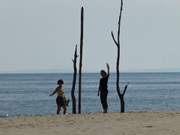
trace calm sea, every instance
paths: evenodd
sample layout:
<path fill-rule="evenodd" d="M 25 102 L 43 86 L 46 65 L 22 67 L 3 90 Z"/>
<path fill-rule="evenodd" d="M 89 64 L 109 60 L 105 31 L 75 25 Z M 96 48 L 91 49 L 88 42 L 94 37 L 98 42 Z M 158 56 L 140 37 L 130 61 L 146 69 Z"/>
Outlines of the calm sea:
<path fill-rule="evenodd" d="M 64 79 L 65 85 L 65 94 L 67 98 L 71 99 L 70 93 L 72 84 L 72 74 L 0 74 L 0 117 L 9 116 L 19 116 L 23 115 L 27 116 L 32 115 L 48 115 L 55 114 L 56 110 L 55 96 L 50 98 L 49 95 L 56 87 L 57 80 L 61 78 Z M 126 112 L 142 112 L 146 111 L 150 112 L 169 111 L 180 111 L 180 73 L 121 73 L 121 89 L 125 86 L 126 82 L 130 82 L 127 92 L 125 96 L 126 108 Z M 82 91 L 82 112 L 86 113 L 91 112 L 101 112 L 101 106 L 100 101 L 98 96 L 97 98 L 97 92 L 100 78 L 99 74 L 91 73 L 83 74 Z M 109 92 L 108 96 L 109 112 L 119 112 L 119 100 L 116 92 L 115 83 L 115 74 L 111 74 L 109 81 Z M 71 114 L 71 101 L 67 111 Z M 77 94 L 77 88 L 76 90 L 76 96 Z"/>

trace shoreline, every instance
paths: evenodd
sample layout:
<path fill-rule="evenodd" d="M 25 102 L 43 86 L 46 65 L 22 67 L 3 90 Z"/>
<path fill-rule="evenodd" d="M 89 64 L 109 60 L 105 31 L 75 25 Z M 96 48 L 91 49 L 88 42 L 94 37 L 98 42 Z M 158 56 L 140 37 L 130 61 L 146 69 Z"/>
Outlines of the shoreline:
<path fill-rule="evenodd" d="M 176 114 L 180 113 L 180 111 L 129 111 L 131 112 L 126 112 L 122 113 L 118 112 L 110 112 L 106 113 L 100 112 L 83 112 L 80 114 L 66 113 L 65 115 L 61 112 L 62 113 L 58 115 L 54 113 L 50 114 L 43 114 L 27 115 L 9 115 L 11 116 L 7 115 L 0 115 L 0 120 L 3 119 L 13 119 L 22 118 L 26 118 L 41 117 L 62 117 L 69 116 L 84 115 L 88 115 L 86 116 L 90 115 L 103 114 L 132 114 L 132 113 L 136 114 L 143 113 L 141 114 L 145 113 L 143 114 L 149 113 L 147 114 L 151 113 L 155 113 L 154 114 L 158 113 L 162 113 L 167 114 L 168 112 L 168 114 L 172 113 L 176 113 Z"/>
<path fill-rule="evenodd" d="M 0 118 L 0 135 L 12 135 L 10 134 L 17 135 L 38 135 L 42 134 L 47 135 L 51 134 L 54 135 L 93 135 L 107 135 L 111 134 L 116 135 L 123 135 L 133 135 L 137 134 L 150 135 L 156 134 L 157 135 L 179 135 L 180 133 L 179 125 L 180 121 L 180 112 L 131 112 L 127 113 L 109 113 L 105 114 L 101 113 L 77 114 L 75 115 L 71 114 L 65 115 L 37 116 L 31 116 L 25 117 L 27 116 L 12 118 Z"/>

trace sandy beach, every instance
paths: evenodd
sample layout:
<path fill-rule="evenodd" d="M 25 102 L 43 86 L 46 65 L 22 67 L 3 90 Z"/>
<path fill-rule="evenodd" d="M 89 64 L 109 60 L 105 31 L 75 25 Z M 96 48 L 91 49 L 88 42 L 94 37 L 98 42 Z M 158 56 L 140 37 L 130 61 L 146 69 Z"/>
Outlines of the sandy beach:
<path fill-rule="evenodd" d="M 180 135 L 180 130 L 179 126 L 180 122 L 180 113 L 126 113 L 122 114 L 118 113 L 109 113 L 107 114 L 97 113 L 95 114 L 85 114 L 77 115 L 55 116 L 41 116 L 29 117 L 7 118 L 0 118 L 0 135 L 42 135 L 40 134 L 47 135 Z"/>

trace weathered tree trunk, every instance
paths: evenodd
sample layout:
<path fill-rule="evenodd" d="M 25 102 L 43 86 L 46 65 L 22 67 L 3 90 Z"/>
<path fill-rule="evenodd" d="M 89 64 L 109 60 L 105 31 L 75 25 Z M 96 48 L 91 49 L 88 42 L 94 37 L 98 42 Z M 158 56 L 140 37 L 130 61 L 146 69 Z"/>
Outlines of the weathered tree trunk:
<path fill-rule="evenodd" d="M 84 9 L 82 6 L 81 11 L 81 29 L 80 44 L 80 56 L 79 71 L 79 93 L 78 94 L 79 98 L 78 102 L 79 100 L 78 105 L 78 112 L 80 115 L 81 111 L 81 84 L 82 76 L 81 78 L 82 70 L 82 66 L 83 52 L 83 32 L 84 18 Z"/>
<path fill-rule="evenodd" d="M 123 0 L 121 0 L 120 15 L 119 14 L 118 29 L 117 38 L 116 40 L 112 31 L 111 34 L 113 40 L 117 47 L 117 55 L 116 70 L 116 87 L 117 93 L 119 97 L 120 101 L 120 104 L 121 112 L 124 112 L 125 110 L 125 105 L 124 96 L 126 92 L 128 85 L 126 85 L 124 90 L 121 94 L 121 92 L 119 84 L 120 78 L 119 80 L 120 76 L 119 68 L 120 62 L 120 46 L 121 48 L 120 41 L 120 36 L 121 26 L 120 28 L 121 24 L 122 13 L 123 7 Z"/>
<path fill-rule="evenodd" d="M 124 95 L 121 95 L 120 97 L 121 101 L 120 99 L 121 108 L 121 112 L 124 112 L 125 110 L 125 106 Z"/>
<path fill-rule="evenodd" d="M 76 67 L 77 63 L 77 56 L 78 58 L 77 51 L 77 45 L 76 45 L 74 54 L 73 65 L 74 72 L 73 77 L 72 87 L 71 91 L 72 103 L 72 113 L 75 114 L 76 114 L 76 104 L 75 89 L 76 84 L 77 72 L 77 65 Z"/>

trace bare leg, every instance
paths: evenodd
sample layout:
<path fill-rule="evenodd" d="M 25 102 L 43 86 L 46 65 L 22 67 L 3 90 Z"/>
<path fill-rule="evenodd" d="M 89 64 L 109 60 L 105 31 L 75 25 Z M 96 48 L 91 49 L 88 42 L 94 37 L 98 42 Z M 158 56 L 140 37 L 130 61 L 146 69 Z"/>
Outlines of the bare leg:
<path fill-rule="evenodd" d="M 65 115 L 66 114 L 66 110 L 67 110 L 66 106 L 63 107 L 64 111 L 63 114 Z"/>
<path fill-rule="evenodd" d="M 60 114 L 61 107 L 59 106 L 57 106 L 57 115 Z"/>

